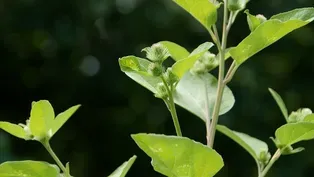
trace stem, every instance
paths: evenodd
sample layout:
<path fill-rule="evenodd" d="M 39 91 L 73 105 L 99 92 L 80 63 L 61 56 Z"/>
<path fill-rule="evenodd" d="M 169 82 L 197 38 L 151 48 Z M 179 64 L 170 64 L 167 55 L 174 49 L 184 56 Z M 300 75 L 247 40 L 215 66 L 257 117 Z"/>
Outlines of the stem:
<path fill-rule="evenodd" d="M 42 142 L 42 144 L 51 156 L 55 161 L 59 167 L 67 177 L 70 177 L 70 175 L 66 168 L 59 159 L 52 149 L 50 145 L 49 141 L 46 141 Z"/>
<path fill-rule="evenodd" d="M 161 78 L 166 87 L 168 94 L 168 100 L 165 100 L 165 101 L 168 106 L 168 108 L 171 114 L 175 128 L 177 136 L 182 136 L 182 134 L 181 130 L 180 125 L 177 114 L 174 101 L 172 91 L 173 90 L 171 86 L 169 89 L 167 82 L 166 82 L 164 77 L 162 76 Z"/>
<path fill-rule="evenodd" d="M 226 84 L 231 81 L 238 67 L 238 66 L 234 60 L 228 71 L 224 80 L 224 84 Z"/>
<path fill-rule="evenodd" d="M 265 177 L 268 172 L 273 165 L 279 158 L 281 155 L 281 151 L 282 150 L 278 149 L 277 150 L 267 165 L 263 170 L 261 174 L 260 173 L 259 177 Z"/>
<path fill-rule="evenodd" d="M 217 95 L 212 116 L 212 121 L 210 126 L 209 135 L 206 135 L 209 137 L 209 141 L 207 145 L 210 147 L 213 147 L 216 129 L 216 126 L 218 122 L 219 111 L 220 109 L 222 99 L 224 87 L 225 85 L 223 81 L 224 81 L 224 76 L 225 62 L 224 57 L 225 59 L 225 52 L 227 40 L 228 31 L 229 31 L 228 27 L 231 22 L 228 22 L 228 26 L 227 27 L 228 13 L 227 5 L 228 1 L 226 0 L 224 0 L 224 15 L 223 26 L 222 41 L 220 54 L 220 58 L 218 82 Z"/>

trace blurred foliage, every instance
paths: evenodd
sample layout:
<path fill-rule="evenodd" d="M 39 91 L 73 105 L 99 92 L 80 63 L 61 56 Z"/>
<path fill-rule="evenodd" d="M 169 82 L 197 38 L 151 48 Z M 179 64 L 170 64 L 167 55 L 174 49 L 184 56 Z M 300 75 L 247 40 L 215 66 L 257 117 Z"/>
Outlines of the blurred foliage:
<path fill-rule="evenodd" d="M 175 134 L 171 118 L 162 101 L 157 99 L 148 91 L 128 78 L 119 69 L 118 58 L 129 54 L 143 56 L 140 49 L 162 40 L 169 40 L 180 44 L 190 50 L 211 39 L 206 31 L 199 23 L 169 0 L 70 0 L 66 1 L 56 0 L 11 0 L 0 1 L 0 47 L 1 55 L 0 74 L 2 90 L 1 94 L 0 119 L 16 123 L 24 121 L 29 115 L 31 102 L 47 98 L 54 106 L 57 113 L 75 104 L 82 104 L 81 108 L 52 139 L 52 146 L 63 161 L 70 161 L 72 174 L 77 177 L 96 176 L 107 176 L 126 159 L 135 154 L 139 156 L 128 176 L 147 177 L 162 176 L 153 171 L 149 158 L 136 146 L 129 134 L 141 132 Z M 314 86 L 312 79 L 314 72 L 314 23 L 292 33 L 266 49 L 241 66 L 229 86 L 235 94 L 236 105 L 230 112 L 220 118 L 220 123 L 238 131 L 245 132 L 268 142 L 273 153 L 275 147 L 269 138 L 274 135 L 274 130 L 285 122 L 275 102 L 268 91 L 268 87 L 274 88 L 283 98 L 290 112 L 302 107 L 314 108 Z M 225 166 L 216 176 L 220 177 L 255 176 L 256 171 L 254 162 L 245 151 L 227 137 L 217 133 L 215 147 L 224 158 Z M 281 158 L 270 172 L 268 177 L 312 177 L 314 165 L 314 143 L 306 142 L 301 144 L 307 149 L 302 153 Z M 23 159 L 44 160 L 53 162 L 44 149 L 35 142 L 24 142 L 0 131 L 0 161 Z M 282 0 L 251 0 L 248 6 L 252 14 L 262 13 L 267 17 L 280 12 L 300 7 L 313 6 L 313 0 L 286 1 Z M 179 107 L 178 112 L 184 135 L 201 142 L 205 143 L 205 127 L 202 121 Z M 240 42 L 249 32 L 245 14 L 241 13 L 232 29 L 228 44 L 232 46 Z"/>

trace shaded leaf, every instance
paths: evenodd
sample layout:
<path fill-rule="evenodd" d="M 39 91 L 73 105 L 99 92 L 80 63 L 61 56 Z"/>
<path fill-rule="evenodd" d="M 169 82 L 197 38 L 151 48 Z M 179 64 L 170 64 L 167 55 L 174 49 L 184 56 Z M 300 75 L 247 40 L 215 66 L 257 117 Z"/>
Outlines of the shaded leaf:
<path fill-rule="evenodd" d="M 58 176 L 60 171 L 58 167 L 56 165 L 52 165 L 45 162 L 36 161 L 32 161 L 26 160 L 28 161 L 15 161 L 5 162 L 0 165 L 0 177 L 27 177 L 56 177 Z"/>
<path fill-rule="evenodd" d="M 166 176 L 177 177 L 211 177 L 215 175 L 224 165 L 222 157 L 214 150 L 202 144 L 189 139 L 185 137 L 170 136 L 151 134 L 147 134 L 139 133 L 141 134 L 132 135 L 132 137 L 137 144 L 146 154 L 152 158 L 152 164 L 155 170 L 160 173 Z"/>
<path fill-rule="evenodd" d="M 277 41 L 286 35 L 294 30 L 306 25 L 314 20 L 314 8 L 300 8 L 302 9 L 297 9 L 279 14 L 272 17 L 260 25 L 248 36 L 234 48 L 230 52 L 231 56 L 239 65 L 263 49 Z"/>
<path fill-rule="evenodd" d="M 159 43 L 165 46 L 168 50 L 168 51 L 173 59 L 176 61 L 178 61 L 185 58 L 189 56 L 190 53 L 183 47 L 173 42 L 169 41 L 163 41 L 159 42 Z"/>
<path fill-rule="evenodd" d="M 269 90 L 271 94 L 275 100 L 281 111 L 284 117 L 287 121 L 288 123 L 288 112 L 285 104 L 281 97 L 277 92 L 270 88 L 269 89 Z"/>
<path fill-rule="evenodd" d="M 138 156 L 133 155 L 135 156 L 132 156 L 129 160 L 125 162 L 120 166 L 111 174 L 107 177 L 125 177 L 127 173 L 133 164 L 137 157 Z"/>
<path fill-rule="evenodd" d="M 217 89 L 217 79 L 209 73 L 205 73 L 204 75 L 200 75 L 196 76 L 188 72 L 187 72 L 179 82 L 177 86 L 175 91 L 174 96 L 175 103 L 194 114 L 203 120 L 206 121 L 207 114 L 210 117 L 213 110 L 213 105 L 214 107 L 216 97 Z M 232 91 L 227 87 L 225 87 L 222 100 L 220 111 L 219 115 L 221 115 L 229 111 L 233 107 L 235 100 Z M 207 102 L 206 98 L 208 98 L 208 106 Z M 208 113 L 209 110 L 209 115 Z"/>
<path fill-rule="evenodd" d="M 22 139 L 26 139 L 26 133 L 22 127 L 18 125 L 7 122 L 0 121 L 0 129 L 2 129 L 8 133 L 14 136 Z"/>

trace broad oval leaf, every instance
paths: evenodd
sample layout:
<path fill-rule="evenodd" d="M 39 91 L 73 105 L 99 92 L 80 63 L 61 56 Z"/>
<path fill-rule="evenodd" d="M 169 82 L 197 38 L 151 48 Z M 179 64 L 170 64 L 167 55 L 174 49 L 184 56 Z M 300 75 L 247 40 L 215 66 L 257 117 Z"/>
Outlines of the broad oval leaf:
<path fill-rule="evenodd" d="M 269 90 L 273 98 L 274 98 L 282 113 L 287 122 L 288 122 L 288 112 L 285 104 L 281 97 L 277 92 L 270 88 L 269 89 Z"/>
<path fill-rule="evenodd" d="M 33 102 L 32 105 L 30 116 L 30 129 L 35 138 L 41 138 L 47 135 L 49 130 L 52 128 L 55 116 L 53 108 L 49 102 L 48 100 L 39 100 L 41 101 Z"/>
<path fill-rule="evenodd" d="M 177 75 L 180 78 L 182 78 L 185 73 L 191 68 L 193 67 L 194 63 L 210 49 L 214 44 L 210 42 L 206 42 L 200 45 L 195 49 L 192 52 L 187 58 L 177 61 L 172 67 L 172 69 L 173 73 Z"/>
<path fill-rule="evenodd" d="M 125 162 L 120 166 L 111 174 L 107 177 L 125 177 L 127 173 L 133 164 L 137 157 L 138 156 L 133 155 L 135 156 L 132 156 L 129 160 Z"/>
<path fill-rule="evenodd" d="M 202 144 L 189 139 L 185 137 L 169 136 L 153 134 L 147 134 L 139 133 L 141 134 L 132 135 L 132 137 L 136 143 L 146 154 L 152 158 L 152 164 L 155 170 L 156 171 L 166 176 L 177 177 L 211 177 L 215 175 L 224 165 L 222 157 L 214 150 Z"/>
<path fill-rule="evenodd" d="M 314 139 L 314 123 L 310 122 L 299 122 L 297 123 L 292 123 L 286 124 L 277 129 L 275 133 L 276 139 L 277 144 L 284 148 L 292 145 L 301 141 L 310 140 L 310 139 Z"/>
<path fill-rule="evenodd" d="M 311 115 L 307 115 L 304 119 L 303 121 L 308 122 L 314 122 L 314 114 L 309 114 Z"/>
<path fill-rule="evenodd" d="M 211 117 L 216 97 L 218 83 L 216 78 L 212 75 L 208 73 L 201 75 L 196 76 L 190 73 L 191 72 L 187 72 L 179 82 L 176 88 L 174 95 L 174 99 L 176 104 L 180 106 L 194 114 L 206 122 L 207 117 Z M 232 91 L 226 86 L 224 90 L 221 106 L 219 114 L 221 115 L 229 111 L 233 107 L 235 100 Z"/>
<path fill-rule="evenodd" d="M 264 142 L 260 140 L 243 133 L 231 130 L 225 126 L 219 125 L 217 125 L 217 130 L 227 136 L 233 140 L 246 150 L 256 161 L 259 161 L 260 159 L 261 153 L 266 152 L 267 154 L 268 150 L 268 145 Z"/>
<path fill-rule="evenodd" d="M 0 121 L 0 129 L 2 129 L 8 133 L 14 136 L 22 139 L 26 139 L 26 133 L 22 127 L 18 125 L 7 122 Z"/>
<path fill-rule="evenodd" d="M 182 59 L 187 58 L 190 54 L 185 48 L 173 42 L 169 41 L 159 41 L 161 42 L 157 42 L 159 43 L 166 47 L 167 48 L 169 53 L 174 60 L 177 61 L 181 60 Z"/>
<path fill-rule="evenodd" d="M 263 49 L 267 47 L 280 39 L 286 35 L 294 30 L 306 25 L 314 20 L 314 8 L 301 8 L 279 14 L 272 17 L 260 25 L 248 36 L 234 48 L 230 52 L 231 56 L 239 65 Z"/>
<path fill-rule="evenodd" d="M 217 19 L 217 7 L 218 9 L 219 5 L 214 4 L 209 0 L 172 0 L 176 3 L 181 7 L 188 12 L 196 19 L 208 30 L 210 30 L 211 26 L 216 23 Z"/>
<path fill-rule="evenodd" d="M 73 106 L 65 111 L 57 115 L 55 119 L 54 120 L 52 128 L 52 137 L 63 125 L 77 110 L 81 105 L 75 105 L 77 106 Z"/>
<path fill-rule="evenodd" d="M 45 162 L 26 160 L 28 161 L 13 161 L 5 162 L 0 165 L 0 177 L 27 177 L 58 177 L 59 175 L 60 170 L 59 169 L 56 165 L 52 165 Z"/>

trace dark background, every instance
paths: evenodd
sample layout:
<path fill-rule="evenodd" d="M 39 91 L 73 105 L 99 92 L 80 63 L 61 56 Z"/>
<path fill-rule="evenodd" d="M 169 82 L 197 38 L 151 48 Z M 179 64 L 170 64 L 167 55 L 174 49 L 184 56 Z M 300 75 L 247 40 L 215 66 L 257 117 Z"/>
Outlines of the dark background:
<path fill-rule="evenodd" d="M 144 56 L 140 49 L 162 40 L 171 40 L 191 50 L 211 38 L 199 23 L 169 0 L 1 0 L 0 5 L 0 49 L 1 53 L 0 74 L 1 79 L 0 120 L 21 123 L 28 118 L 32 100 L 48 99 L 58 113 L 76 104 L 83 105 L 52 139 L 52 146 L 64 163 L 70 160 L 72 174 L 76 177 L 100 177 L 107 176 L 121 164 L 135 153 L 138 157 L 127 176 L 146 177 L 162 176 L 152 170 L 149 159 L 130 138 L 130 134 L 142 132 L 170 134 L 175 134 L 171 117 L 162 101 L 154 98 L 153 94 L 131 80 L 119 69 L 118 58 L 127 55 Z M 233 90 L 236 100 L 236 104 L 231 111 L 221 117 L 220 124 L 226 125 L 235 130 L 250 134 L 267 142 L 272 153 L 276 150 L 269 137 L 274 135 L 274 131 L 286 121 L 268 91 L 269 86 L 281 94 L 290 112 L 302 107 L 314 108 L 313 80 L 314 68 L 313 52 L 314 46 L 314 23 L 292 33 L 253 57 L 240 67 L 229 87 Z M 234 142 L 217 132 L 215 147 L 224 158 L 225 166 L 216 176 L 227 177 L 257 176 L 254 160 Z M 296 146 L 304 146 L 307 150 L 296 155 L 284 156 L 276 163 L 269 173 L 268 177 L 314 177 L 314 142 L 303 142 Z M 53 162 L 51 158 L 37 142 L 20 140 L 0 131 L 0 161 L 29 159 Z M 313 0 L 298 0 L 294 1 L 276 0 L 251 0 L 247 7 L 253 15 L 261 13 L 268 18 L 274 14 L 300 7 L 313 6 Z M 184 136 L 205 143 L 205 127 L 202 121 L 183 109 L 177 108 Z M 240 14 L 231 31 L 228 46 L 233 46 L 240 42 L 249 32 L 244 12 Z"/>

